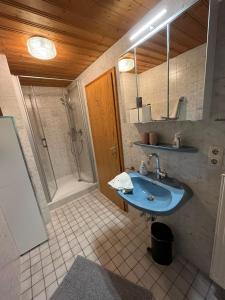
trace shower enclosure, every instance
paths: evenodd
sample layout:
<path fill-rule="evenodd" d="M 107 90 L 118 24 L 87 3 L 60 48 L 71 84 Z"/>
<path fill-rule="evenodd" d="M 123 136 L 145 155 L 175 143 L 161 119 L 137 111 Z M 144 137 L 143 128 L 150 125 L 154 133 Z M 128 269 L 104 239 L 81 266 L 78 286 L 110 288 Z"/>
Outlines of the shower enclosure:
<path fill-rule="evenodd" d="M 68 133 L 70 142 L 71 150 L 77 171 L 77 180 L 80 181 L 81 179 L 81 172 L 80 167 L 79 156 L 81 155 L 83 148 L 83 142 L 82 138 L 77 135 L 82 135 L 82 130 L 77 131 L 75 124 L 73 107 L 72 106 L 70 98 L 66 94 L 65 96 L 60 98 L 61 103 L 65 106 L 65 109 L 67 117 L 69 127 L 69 131 Z M 80 152 L 78 149 L 78 143 L 80 143 Z"/>
<path fill-rule="evenodd" d="M 54 87 L 42 87 L 22 86 L 24 98 L 24 103 L 32 130 L 35 143 L 42 171 L 41 173 L 43 177 L 48 197 L 47 202 L 53 202 L 75 196 L 78 193 L 92 187 L 95 180 L 93 158 L 89 142 L 89 134 L 84 113 L 82 101 L 80 97 L 79 86 L 75 84 L 69 89 Z"/>

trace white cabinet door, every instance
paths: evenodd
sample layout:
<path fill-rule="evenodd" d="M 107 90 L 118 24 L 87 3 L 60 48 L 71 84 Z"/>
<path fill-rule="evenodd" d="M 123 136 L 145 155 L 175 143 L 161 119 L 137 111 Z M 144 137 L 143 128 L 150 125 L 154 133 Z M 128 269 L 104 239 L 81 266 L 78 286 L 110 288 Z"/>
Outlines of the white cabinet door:
<path fill-rule="evenodd" d="M 225 174 L 222 175 L 222 176 L 220 192 L 220 196 L 218 209 L 217 216 L 216 228 L 214 242 L 213 252 L 211 265 L 210 276 L 215 282 L 223 288 L 225 288 Z"/>
<path fill-rule="evenodd" d="M 36 246 L 47 240 L 47 236 L 44 224 L 37 203 L 25 163 L 22 152 L 12 118 L 8 117 L 0 118 L 0 205 L 10 230 L 13 236 L 17 248 L 20 254 L 24 253 Z"/>

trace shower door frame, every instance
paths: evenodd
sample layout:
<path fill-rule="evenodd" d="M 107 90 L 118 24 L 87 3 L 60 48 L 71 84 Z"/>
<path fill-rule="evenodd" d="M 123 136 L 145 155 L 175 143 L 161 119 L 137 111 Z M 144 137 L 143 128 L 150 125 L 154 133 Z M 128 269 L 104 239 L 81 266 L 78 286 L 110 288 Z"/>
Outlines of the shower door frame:
<path fill-rule="evenodd" d="M 31 88 L 32 94 L 27 95 L 30 97 L 31 108 L 35 117 L 34 120 L 35 126 L 36 126 L 38 130 L 39 138 L 41 139 L 43 148 L 47 149 L 46 150 L 49 161 L 54 179 L 56 187 L 56 188 L 53 194 L 51 195 L 49 188 L 47 177 L 45 173 L 45 172 L 41 158 L 40 151 L 39 151 L 35 137 L 35 133 L 34 136 L 34 141 L 37 148 L 38 153 L 40 161 L 44 174 L 44 176 L 49 195 L 51 200 L 50 201 L 51 203 L 58 189 L 57 179 L 56 178 L 55 173 L 52 162 L 50 153 L 49 152 L 47 141 L 40 113 L 39 108 L 37 103 L 37 99 L 35 94 L 33 86 L 31 86 Z M 33 106 L 32 101 L 32 96 L 34 99 L 35 107 Z M 27 105 L 25 100 L 24 99 L 25 107 Z M 29 117 L 30 119 L 28 110 L 27 109 L 28 115 L 28 119 Z M 35 114 L 35 109 L 37 110 L 37 114 Z M 30 123 L 31 127 L 32 127 L 31 121 Z M 40 124 L 40 129 L 39 127 Z"/>
<path fill-rule="evenodd" d="M 44 170 L 42 165 L 40 156 L 38 148 L 35 139 L 35 135 L 33 131 L 32 124 L 31 124 L 29 115 L 24 97 L 19 79 L 19 76 L 15 76 L 16 81 L 19 89 L 20 95 L 20 97 L 18 97 L 18 101 L 25 124 L 26 132 L 27 130 L 28 137 L 31 147 L 37 169 L 39 175 L 43 190 L 46 200 L 47 204 L 52 202 L 52 197 L 51 197 L 47 183 L 47 181 Z"/>
<path fill-rule="evenodd" d="M 86 141 L 87 145 L 87 149 L 90 160 L 91 169 L 93 177 L 93 183 L 96 183 L 97 181 L 96 166 L 95 167 L 94 155 L 93 150 L 91 144 L 91 139 L 88 122 L 86 109 L 85 106 L 84 101 L 82 101 L 82 97 L 84 99 L 83 93 L 82 92 L 81 85 L 79 80 L 76 80 L 70 84 L 67 88 L 67 90 L 69 98 L 70 98 L 70 92 L 73 88 L 77 88 L 78 94 L 78 98 L 82 116 L 82 120 L 84 132 L 84 134 Z"/>

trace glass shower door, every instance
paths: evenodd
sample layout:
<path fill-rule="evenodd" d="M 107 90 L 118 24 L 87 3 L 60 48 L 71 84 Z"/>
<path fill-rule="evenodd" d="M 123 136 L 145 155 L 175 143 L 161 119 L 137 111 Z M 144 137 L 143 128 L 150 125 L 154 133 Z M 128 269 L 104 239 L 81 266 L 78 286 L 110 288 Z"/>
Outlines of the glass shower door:
<path fill-rule="evenodd" d="M 70 111 L 76 133 L 76 138 L 74 139 L 75 147 L 77 148 L 77 152 L 79 164 L 80 172 L 80 179 L 89 182 L 95 182 L 96 178 L 94 168 L 94 164 L 93 155 L 90 144 L 88 127 L 82 99 L 81 100 L 81 95 L 79 83 L 77 81 L 69 90 L 68 96 L 72 110 Z"/>
<path fill-rule="evenodd" d="M 35 96 L 32 92 L 31 94 L 27 95 L 24 96 L 25 101 L 30 121 L 32 129 L 33 129 L 34 137 L 36 144 L 40 161 L 42 166 L 44 175 L 45 175 L 45 179 L 48 190 L 49 195 L 49 199 L 52 200 L 57 190 L 57 184 L 56 179 L 53 168 L 49 152 L 46 138 L 44 132 L 41 119 L 40 116 L 38 107 Z"/>

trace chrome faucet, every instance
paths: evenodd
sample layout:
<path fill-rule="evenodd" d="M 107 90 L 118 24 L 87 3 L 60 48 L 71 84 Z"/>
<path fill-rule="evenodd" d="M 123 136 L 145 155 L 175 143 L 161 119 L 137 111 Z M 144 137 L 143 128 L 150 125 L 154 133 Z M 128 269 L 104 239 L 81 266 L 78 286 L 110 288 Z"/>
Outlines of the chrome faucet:
<path fill-rule="evenodd" d="M 152 155 L 151 153 L 148 157 L 150 161 L 154 156 L 156 160 L 156 175 L 157 179 L 160 179 L 168 177 L 167 176 L 167 172 L 166 174 L 165 170 L 161 170 L 160 166 L 160 162 L 159 157 L 157 153 L 152 153 Z"/>

